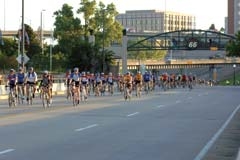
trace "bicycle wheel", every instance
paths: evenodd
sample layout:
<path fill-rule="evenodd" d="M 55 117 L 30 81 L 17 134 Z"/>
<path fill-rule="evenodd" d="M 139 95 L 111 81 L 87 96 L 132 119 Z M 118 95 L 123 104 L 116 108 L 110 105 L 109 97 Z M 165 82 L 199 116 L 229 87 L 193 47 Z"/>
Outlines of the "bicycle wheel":
<path fill-rule="evenodd" d="M 8 98 L 8 102 L 10 109 L 12 106 L 12 94 L 10 92 Z"/>
<path fill-rule="evenodd" d="M 19 89 L 18 92 L 17 96 L 18 104 L 23 104 L 23 96 L 22 89 Z"/>

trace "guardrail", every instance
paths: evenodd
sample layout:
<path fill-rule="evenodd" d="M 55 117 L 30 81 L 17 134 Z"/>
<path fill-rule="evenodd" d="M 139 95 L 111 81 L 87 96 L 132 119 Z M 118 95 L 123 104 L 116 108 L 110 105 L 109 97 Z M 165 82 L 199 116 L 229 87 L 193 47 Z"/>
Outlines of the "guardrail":
<path fill-rule="evenodd" d="M 128 60 L 128 65 L 138 65 L 142 64 L 147 65 L 153 65 L 176 64 L 209 64 L 227 64 L 240 63 L 240 58 L 218 58 L 214 59 L 178 59 L 160 60 Z"/>

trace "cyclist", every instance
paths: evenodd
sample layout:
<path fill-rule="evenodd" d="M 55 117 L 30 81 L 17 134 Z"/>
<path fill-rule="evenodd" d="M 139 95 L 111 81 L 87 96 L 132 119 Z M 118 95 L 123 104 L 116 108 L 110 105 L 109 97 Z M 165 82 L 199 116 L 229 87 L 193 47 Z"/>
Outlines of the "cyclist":
<path fill-rule="evenodd" d="M 99 73 L 97 73 L 94 81 L 95 87 L 94 85 L 95 91 L 95 96 L 99 96 L 100 95 L 100 91 L 102 84 L 102 82 L 101 77 Z"/>
<path fill-rule="evenodd" d="M 139 96 L 137 95 L 138 93 L 137 92 L 139 87 L 139 91 L 141 91 L 142 86 L 142 82 L 143 78 L 141 73 L 139 70 L 135 76 L 134 80 L 136 87 L 136 96 Z"/>
<path fill-rule="evenodd" d="M 100 77 L 102 84 L 100 90 L 102 97 L 105 93 L 106 84 L 107 80 L 106 82 L 106 77 L 103 71 L 100 76 Z"/>
<path fill-rule="evenodd" d="M 143 76 L 144 84 L 145 88 L 144 86 L 146 92 L 148 93 L 150 90 L 150 84 L 151 76 L 149 72 L 145 71 L 144 75 Z"/>
<path fill-rule="evenodd" d="M 25 96 L 25 89 L 24 85 L 25 73 L 24 74 L 23 69 L 24 68 L 20 67 L 17 74 L 17 80 L 18 90 L 16 91 L 20 91 L 21 88 L 22 92 L 22 94 L 23 98 L 22 96 L 23 100 Z"/>
<path fill-rule="evenodd" d="M 131 94 L 132 88 L 132 84 L 133 80 L 131 75 L 129 71 L 125 74 L 127 75 L 124 75 L 123 79 L 124 85 L 125 83 L 127 88 L 128 87 Z"/>
<path fill-rule="evenodd" d="M 10 69 L 9 73 L 7 77 L 7 83 L 9 86 L 11 91 L 11 89 L 13 89 L 15 94 L 16 94 L 16 88 L 17 77 L 15 73 L 15 70 L 14 69 Z M 18 95 L 14 95 L 16 96 Z"/>
<path fill-rule="evenodd" d="M 71 75 L 70 78 L 70 84 L 75 83 L 75 86 L 77 90 L 78 99 L 78 103 L 79 105 L 80 95 L 80 79 L 81 75 L 78 68 L 76 67 L 75 66 L 74 71 Z"/>
<path fill-rule="evenodd" d="M 50 75 L 48 71 L 46 70 L 45 70 L 42 75 L 42 81 L 41 79 L 39 88 L 46 87 L 48 90 L 48 95 L 50 98 L 50 103 L 52 103 L 52 80 Z"/>
<path fill-rule="evenodd" d="M 27 85 L 26 87 L 27 93 L 27 102 L 29 99 L 29 89 L 30 85 L 33 85 L 33 99 L 35 96 L 36 87 L 37 79 L 37 74 L 34 70 L 33 67 L 30 67 L 28 73 L 26 74 L 25 81 Z"/>
<path fill-rule="evenodd" d="M 67 88 L 67 98 L 66 96 L 67 99 L 71 97 L 70 92 L 70 86 L 71 72 L 72 74 L 71 69 L 70 69 L 66 72 L 65 79 L 65 84 Z"/>
<path fill-rule="evenodd" d="M 81 81 L 81 92 L 83 95 L 84 100 L 88 99 L 87 98 L 88 92 L 88 87 L 89 83 L 88 85 L 89 80 L 88 77 L 85 72 L 82 72 L 81 79 L 80 77 Z"/>
<path fill-rule="evenodd" d="M 122 84 L 123 80 L 122 82 L 123 78 L 123 77 L 119 72 L 116 78 L 118 91 L 121 92 L 123 91 L 123 82 Z"/>
<path fill-rule="evenodd" d="M 109 72 L 107 79 L 108 86 L 108 90 L 110 93 L 110 95 L 113 95 L 113 90 L 114 82 L 114 78 L 112 74 L 112 72 Z"/>

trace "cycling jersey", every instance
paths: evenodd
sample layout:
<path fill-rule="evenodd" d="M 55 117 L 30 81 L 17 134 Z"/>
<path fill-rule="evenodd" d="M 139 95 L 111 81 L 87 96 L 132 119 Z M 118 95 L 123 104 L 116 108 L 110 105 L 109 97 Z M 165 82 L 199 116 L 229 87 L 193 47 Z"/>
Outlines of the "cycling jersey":
<path fill-rule="evenodd" d="M 141 81 L 142 79 L 142 75 L 141 74 L 137 74 L 135 78 L 137 81 Z"/>
<path fill-rule="evenodd" d="M 9 82 L 9 85 L 15 85 L 17 78 L 16 74 L 9 74 L 7 78 Z"/>
<path fill-rule="evenodd" d="M 107 82 L 112 85 L 113 85 L 113 78 L 114 77 L 110 76 L 107 78 Z"/>
<path fill-rule="evenodd" d="M 82 84 L 87 84 L 88 82 L 88 78 L 86 76 L 82 76 L 81 80 Z"/>
<path fill-rule="evenodd" d="M 144 74 L 143 77 L 145 82 L 151 81 L 150 80 L 150 74 L 146 73 L 148 74 Z"/>
<path fill-rule="evenodd" d="M 37 76 L 36 72 L 30 72 L 32 73 L 28 72 L 27 74 L 27 78 L 26 76 L 27 80 L 28 83 L 33 83 L 37 82 Z"/>
<path fill-rule="evenodd" d="M 17 73 L 17 83 L 19 84 L 23 84 L 24 82 L 25 74 L 23 73 Z"/>
<path fill-rule="evenodd" d="M 128 83 L 131 83 L 131 76 L 130 75 L 126 75 L 125 77 L 124 75 L 124 81 Z"/>

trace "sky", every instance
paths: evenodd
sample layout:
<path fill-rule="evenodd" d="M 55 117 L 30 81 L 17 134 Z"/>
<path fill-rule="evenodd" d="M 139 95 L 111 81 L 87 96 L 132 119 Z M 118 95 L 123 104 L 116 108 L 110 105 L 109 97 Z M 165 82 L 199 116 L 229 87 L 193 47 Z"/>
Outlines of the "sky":
<path fill-rule="evenodd" d="M 227 17 L 227 0 L 100 0 L 106 5 L 112 3 L 114 3 L 118 12 L 121 13 L 125 13 L 126 10 L 149 10 L 153 9 L 165 11 L 171 11 L 194 15 L 196 18 L 196 29 L 208 29 L 212 23 L 216 25 L 214 26 L 218 29 L 225 26 L 224 18 Z M 73 7 L 75 16 L 79 17 L 81 16 L 76 14 L 76 10 L 80 7 L 81 0 L 24 0 L 24 15 L 25 23 L 31 26 L 34 30 L 38 29 L 41 23 L 41 12 L 43 19 L 43 26 L 44 30 L 51 30 L 54 28 L 53 24 L 54 22 L 53 13 L 58 10 L 61 10 L 62 4 L 66 3 Z M 22 4 L 22 0 L 0 0 L 0 30 L 17 30 L 21 27 Z M 96 1 L 99 2 L 99 0 Z"/>

